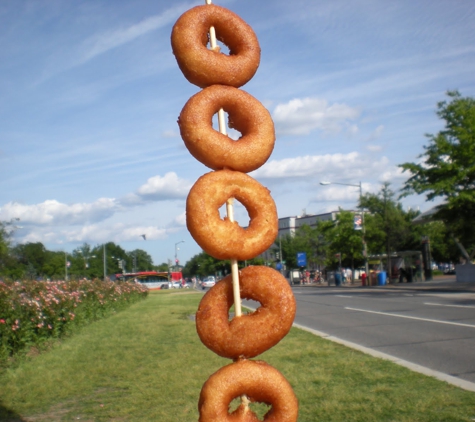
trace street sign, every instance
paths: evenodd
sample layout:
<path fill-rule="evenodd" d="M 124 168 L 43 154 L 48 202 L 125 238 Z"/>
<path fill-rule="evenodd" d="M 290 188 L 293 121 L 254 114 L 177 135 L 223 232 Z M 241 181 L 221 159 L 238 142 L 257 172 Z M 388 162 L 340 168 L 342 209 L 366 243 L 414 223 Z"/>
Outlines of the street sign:
<path fill-rule="evenodd" d="M 354 215 L 354 230 L 362 230 L 362 216 L 360 215 Z"/>
<path fill-rule="evenodd" d="M 297 255 L 297 265 L 300 267 L 305 267 L 307 266 L 306 253 L 304 252 L 298 252 Z"/>

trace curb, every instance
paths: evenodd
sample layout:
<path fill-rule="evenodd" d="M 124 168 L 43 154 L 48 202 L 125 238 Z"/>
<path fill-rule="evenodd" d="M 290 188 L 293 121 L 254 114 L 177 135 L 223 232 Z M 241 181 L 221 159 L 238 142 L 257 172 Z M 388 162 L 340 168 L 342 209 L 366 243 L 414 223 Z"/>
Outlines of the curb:
<path fill-rule="evenodd" d="M 384 359 L 415 372 L 431 377 L 468 391 L 475 392 L 475 383 L 458 378 L 420 365 L 396 357 L 343 339 L 325 333 L 293 322 L 293 327 L 297 328 L 330 341 L 334 342 L 361 352 L 376 358 Z M 256 309 L 248 306 L 244 306 L 254 312 Z"/>
<path fill-rule="evenodd" d="M 371 356 L 387 360 L 421 374 L 432 377 L 468 391 L 475 392 L 475 383 L 470 382 L 450 375 L 445 374 L 399 358 L 375 350 L 370 348 L 353 343 L 325 333 L 320 331 L 316 330 L 294 323 L 293 327 L 303 330 L 323 338 L 345 346 L 362 352 Z"/>

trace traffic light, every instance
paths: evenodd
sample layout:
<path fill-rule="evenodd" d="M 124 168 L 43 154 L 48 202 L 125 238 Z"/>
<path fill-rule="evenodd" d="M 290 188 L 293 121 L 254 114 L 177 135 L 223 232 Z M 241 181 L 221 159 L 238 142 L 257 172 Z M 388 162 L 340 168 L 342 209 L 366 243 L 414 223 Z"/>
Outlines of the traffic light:
<path fill-rule="evenodd" d="M 276 251 L 275 256 L 278 261 L 280 258 L 280 252 L 278 251 Z"/>

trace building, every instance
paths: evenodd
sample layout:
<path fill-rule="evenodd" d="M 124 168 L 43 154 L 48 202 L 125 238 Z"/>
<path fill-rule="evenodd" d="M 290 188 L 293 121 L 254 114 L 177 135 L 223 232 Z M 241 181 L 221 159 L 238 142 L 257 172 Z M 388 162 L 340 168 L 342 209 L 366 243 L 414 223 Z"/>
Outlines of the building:
<path fill-rule="evenodd" d="M 326 213 L 313 215 L 305 214 L 301 216 L 283 217 L 278 219 L 278 236 L 276 240 L 278 244 L 279 238 L 284 237 L 289 235 L 293 236 L 299 228 L 305 225 L 314 228 L 319 222 L 326 221 L 335 221 L 339 211 L 334 211 Z M 278 250 L 277 246 L 273 245 L 266 251 L 259 256 L 265 260 L 266 264 L 272 262 L 276 259 L 276 253 Z"/>

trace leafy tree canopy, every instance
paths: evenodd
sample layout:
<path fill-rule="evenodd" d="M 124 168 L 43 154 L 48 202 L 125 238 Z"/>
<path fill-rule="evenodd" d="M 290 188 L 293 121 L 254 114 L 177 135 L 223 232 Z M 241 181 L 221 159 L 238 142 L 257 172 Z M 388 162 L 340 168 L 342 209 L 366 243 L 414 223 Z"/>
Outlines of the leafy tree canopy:
<path fill-rule="evenodd" d="M 475 215 L 475 99 L 470 97 L 462 97 L 458 91 L 448 91 L 449 100 L 438 102 L 436 114 L 446 123 L 444 129 L 435 134 L 426 135 L 429 141 L 428 145 L 424 146 L 425 152 L 417 157 L 423 160 L 419 163 L 403 163 L 399 167 L 411 174 L 409 178 L 405 183 L 402 196 L 413 194 L 425 194 L 428 201 L 438 198 L 444 199 L 444 204 L 440 206 L 435 218 L 443 220 L 451 232 L 459 238 L 462 243 L 473 249 L 472 258 L 475 251 L 475 226 L 473 222 Z"/>
<path fill-rule="evenodd" d="M 219 277 L 223 277 L 231 273 L 231 262 L 228 260 L 219 260 L 209 255 L 204 251 L 192 257 L 185 265 L 183 269 L 183 276 L 188 277 L 197 276 L 202 278 L 209 275 L 214 275 Z M 241 261 L 237 262 L 240 269 L 247 265 L 263 265 L 264 263 L 262 259 L 258 258 L 253 259 L 245 262 Z"/>
<path fill-rule="evenodd" d="M 368 247 L 371 253 L 375 254 L 386 253 L 389 255 L 393 252 L 416 249 L 420 249 L 421 236 L 412 226 L 411 222 L 419 213 L 412 210 L 404 211 L 401 203 L 395 199 L 395 194 L 390 188 L 390 184 L 386 182 L 382 186 L 380 191 L 376 194 L 366 194 L 361 198 L 360 205 L 370 213 L 366 215 L 366 226 Z"/>

